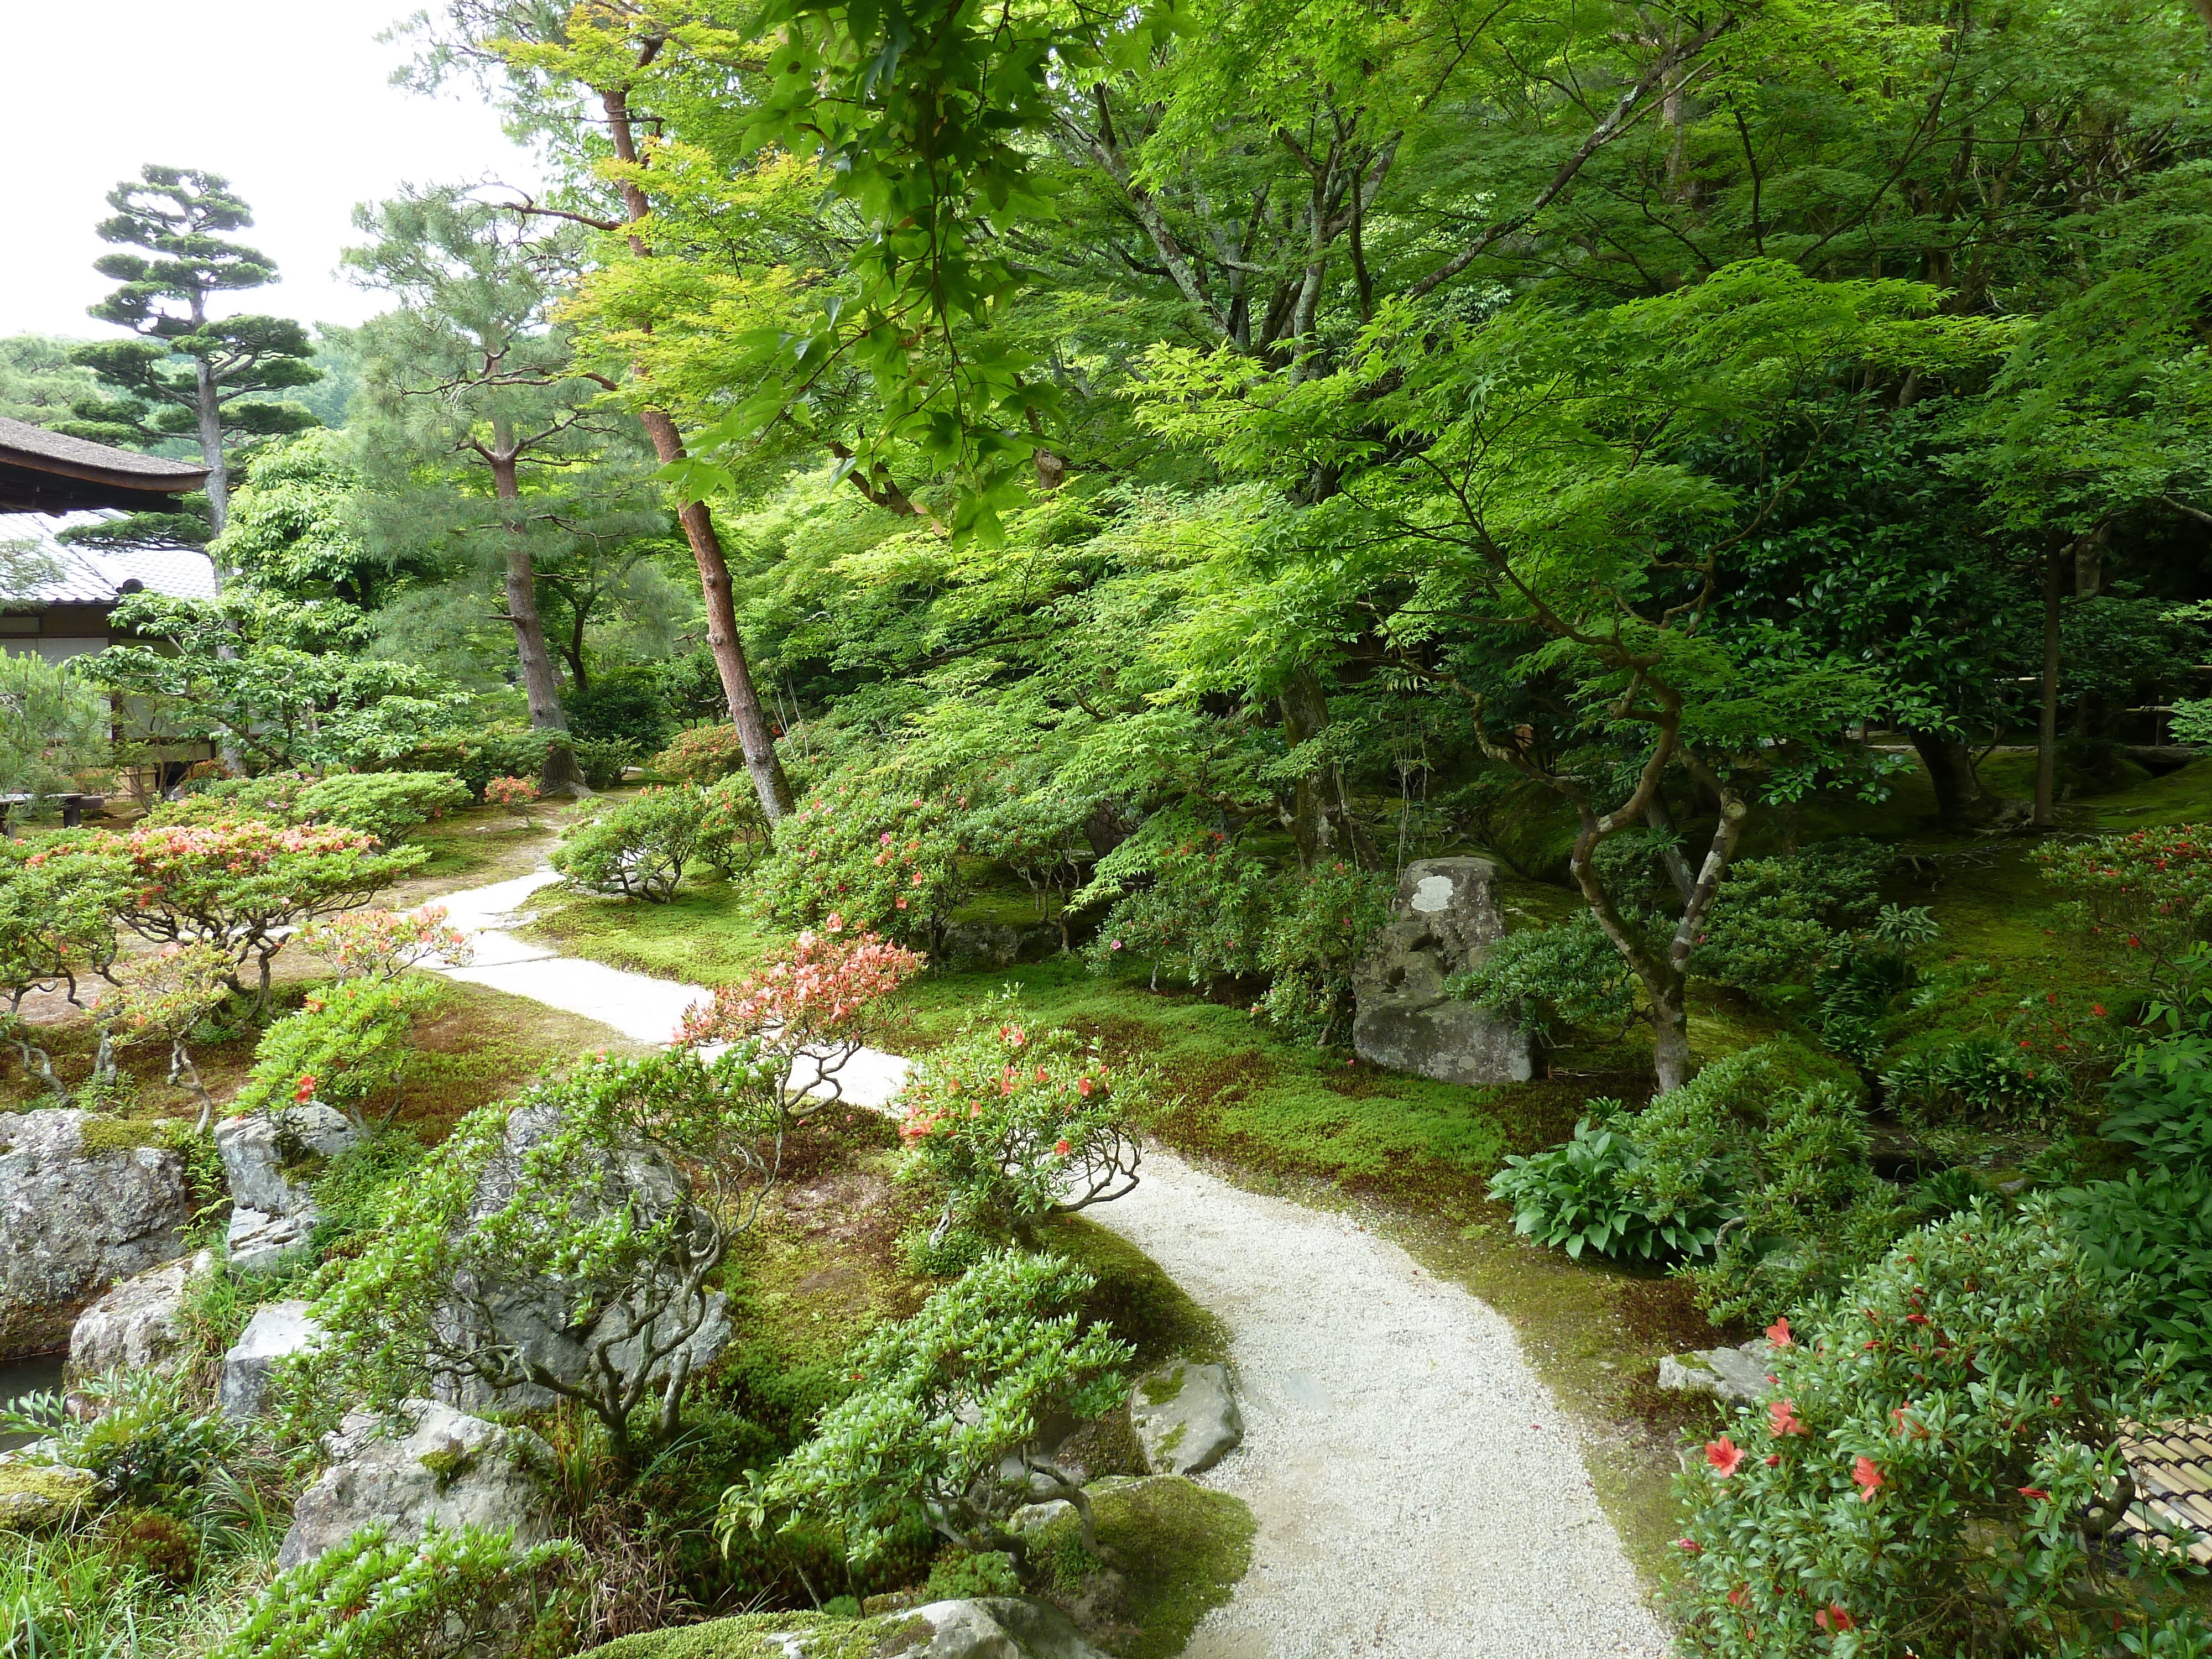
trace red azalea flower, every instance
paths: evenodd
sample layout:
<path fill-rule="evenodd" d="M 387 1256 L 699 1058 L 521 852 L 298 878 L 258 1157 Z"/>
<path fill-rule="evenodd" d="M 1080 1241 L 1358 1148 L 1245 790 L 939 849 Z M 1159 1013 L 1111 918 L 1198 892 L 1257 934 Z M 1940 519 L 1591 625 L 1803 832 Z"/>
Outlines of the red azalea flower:
<path fill-rule="evenodd" d="M 1703 1546 L 1686 1536 L 1676 1540 L 1677 1547 L 1693 1556 L 1703 1553 Z"/>
<path fill-rule="evenodd" d="M 2025 1486 L 2017 1489 L 2021 1495 L 2037 1500 L 2047 1499 L 2050 1495 L 2047 1491 L 2030 1486 Z"/>
<path fill-rule="evenodd" d="M 302 1104 L 313 1099 L 319 1080 L 312 1074 L 304 1074 L 299 1079 L 295 1091 L 295 1101 Z"/>
<path fill-rule="evenodd" d="M 1724 1434 L 1717 1439 L 1705 1445 L 1704 1453 L 1710 1466 L 1723 1478 L 1732 1476 L 1741 1462 L 1743 1452 Z"/>
<path fill-rule="evenodd" d="M 1852 1481 L 1861 1488 L 1861 1502 L 1871 1501 L 1878 1489 L 1887 1484 L 1881 1472 L 1870 1458 L 1862 1455 L 1855 1459 L 1851 1476 Z"/>
<path fill-rule="evenodd" d="M 1821 1629 L 1832 1634 L 1850 1631 L 1855 1627 L 1855 1621 L 1850 1613 L 1839 1604 L 1832 1602 L 1814 1614 L 1815 1624 Z"/>
<path fill-rule="evenodd" d="M 1064 1158 L 1069 1155 L 1072 1150 L 1070 1142 L 1063 1139 L 1055 1142 L 1054 1150 L 1056 1155 Z"/>
<path fill-rule="evenodd" d="M 1726 1598 L 1730 1604 L 1740 1608 L 1748 1605 L 1748 1598 L 1747 1587 L 1740 1584 L 1730 1590 Z"/>
<path fill-rule="evenodd" d="M 1788 1319 L 1784 1316 L 1778 1319 L 1776 1322 L 1768 1328 L 1765 1334 L 1768 1340 L 1779 1348 L 1794 1346 Z"/>
<path fill-rule="evenodd" d="M 1794 1401 L 1785 1399 L 1771 1402 L 1768 1407 L 1771 1432 L 1777 1437 L 1805 1434 L 1808 1432 L 1795 1413 Z"/>

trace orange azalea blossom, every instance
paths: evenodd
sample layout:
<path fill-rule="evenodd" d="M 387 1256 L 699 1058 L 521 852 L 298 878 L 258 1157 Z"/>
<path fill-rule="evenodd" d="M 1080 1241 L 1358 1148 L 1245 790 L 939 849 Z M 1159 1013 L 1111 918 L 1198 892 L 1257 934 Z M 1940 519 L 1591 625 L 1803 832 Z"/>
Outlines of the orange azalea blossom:
<path fill-rule="evenodd" d="M 1707 1462 L 1721 1478 L 1729 1478 L 1735 1473 L 1742 1460 L 1743 1452 L 1725 1435 L 1705 1445 L 1704 1453 Z"/>
<path fill-rule="evenodd" d="M 1778 1319 L 1776 1322 L 1768 1328 L 1765 1334 L 1768 1340 L 1778 1347 L 1787 1347 L 1794 1346 L 1788 1319 L 1784 1316 Z"/>
<path fill-rule="evenodd" d="M 1871 1501 L 1878 1490 L 1887 1483 L 1878 1466 L 1869 1458 L 1861 1454 L 1855 1460 L 1850 1478 L 1861 1489 L 1861 1502 Z"/>
<path fill-rule="evenodd" d="M 1838 1603 L 1831 1602 L 1827 1607 L 1815 1613 L 1814 1621 L 1820 1628 L 1832 1634 L 1850 1631 L 1855 1628 L 1855 1621 L 1851 1614 Z"/>
<path fill-rule="evenodd" d="M 319 1081 L 313 1074 L 303 1074 L 298 1080 L 295 1092 L 295 1102 L 305 1103 L 313 1099 Z"/>
<path fill-rule="evenodd" d="M 1795 1413 L 1794 1401 L 1785 1399 L 1771 1402 L 1768 1407 L 1771 1432 L 1777 1437 L 1808 1434 L 1808 1431 Z"/>

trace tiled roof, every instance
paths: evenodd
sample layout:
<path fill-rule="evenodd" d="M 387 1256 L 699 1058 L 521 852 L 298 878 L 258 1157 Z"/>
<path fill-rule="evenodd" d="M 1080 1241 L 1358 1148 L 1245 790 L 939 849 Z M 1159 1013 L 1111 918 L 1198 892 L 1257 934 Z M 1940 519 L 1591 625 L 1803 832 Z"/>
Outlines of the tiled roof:
<path fill-rule="evenodd" d="M 2139 1428 L 2124 1431 L 2120 1444 L 2136 1486 L 2137 1498 L 2121 1523 L 2121 1530 L 2145 1537 L 2160 1536 L 2178 1527 L 2192 1538 L 2181 1547 L 2197 1565 L 2212 1565 L 2212 1422 L 2163 1424 L 2154 1433 Z"/>
<path fill-rule="evenodd" d="M 33 568 L 49 573 L 14 592 L 0 589 L 0 605 L 110 604 L 134 580 L 140 588 L 181 598 L 212 598 L 216 591 L 212 560 L 204 551 L 179 548 L 140 548 L 118 550 L 96 550 L 61 542 L 55 532 L 72 526 L 100 523 L 120 515 L 104 512 L 82 512 L 50 518 L 40 515 L 11 515 L 0 519 L 0 541 L 27 553 Z M 0 562 L 1 573 L 15 561 Z"/>
<path fill-rule="evenodd" d="M 0 417 L 0 459 L 15 459 L 27 465 L 52 466 L 71 476 L 132 483 L 143 489 L 197 489 L 208 471 L 204 466 L 115 447 L 55 432 L 12 418 Z"/>

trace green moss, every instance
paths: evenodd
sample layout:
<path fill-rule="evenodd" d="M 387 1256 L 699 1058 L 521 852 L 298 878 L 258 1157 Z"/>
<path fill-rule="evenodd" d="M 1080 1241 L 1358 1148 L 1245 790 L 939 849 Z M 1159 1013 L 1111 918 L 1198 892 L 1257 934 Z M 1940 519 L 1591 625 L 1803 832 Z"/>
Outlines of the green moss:
<path fill-rule="evenodd" d="M 78 1140 L 82 1152 L 88 1156 L 112 1152 L 127 1152 L 144 1148 L 168 1149 L 175 1146 L 187 1126 L 167 1121 L 148 1121 L 88 1115 L 81 1124 Z"/>
<path fill-rule="evenodd" d="M 618 899 L 574 896 L 556 888 L 544 893 L 537 921 L 523 931 L 525 937 L 615 966 L 659 977 L 714 983 L 738 981 L 754 968 L 778 936 L 764 930 L 744 904 L 741 888 L 707 875 L 688 876 L 671 902 L 642 906 Z"/>
<path fill-rule="evenodd" d="M 1097 1280 L 1085 1301 L 1085 1310 L 1091 1318 L 1105 1320 L 1120 1336 L 1136 1346 L 1138 1364 L 1151 1364 L 1178 1353 L 1204 1363 L 1223 1363 L 1227 1358 L 1227 1330 L 1219 1319 L 1197 1304 L 1162 1268 L 1127 1240 L 1080 1216 L 1059 1218 L 1041 1231 L 1045 1247 L 1079 1262 Z"/>
<path fill-rule="evenodd" d="M 1244 1502 L 1226 1493 L 1209 1491 L 1181 1476 L 1153 1476 L 1138 1479 L 1108 1478 L 1091 1486 L 1097 1534 L 1127 1581 L 1127 1615 L 1139 1633 L 1116 1646 L 1121 1659 L 1170 1659 L 1182 1651 L 1206 1613 L 1227 1602 L 1249 1567 L 1256 1522 Z M 1073 1530 L 1072 1517 L 1058 1523 Z"/>
<path fill-rule="evenodd" d="M 630 1636 L 591 1650 L 578 1659 L 787 1659 L 784 1644 L 768 1639 L 775 1634 L 786 1632 L 807 1636 L 809 1659 L 870 1659 L 887 1646 L 896 1649 L 897 1644 L 885 1639 L 899 1632 L 902 1621 L 897 1617 L 854 1620 L 808 1613 L 753 1613 Z"/>
<path fill-rule="evenodd" d="M 0 1528 L 23 1531 L 46 1526 L 64 1518 L 94 1495 L 99 1484 L 96 1477 L 84 1471 L 30 1464 L 0 1465 Z"/>
<path fill-rule="evenodd" d="M 1182 1364 L 1168 1370 L 1148 1376 L 1142 1382 L 1140 1389 L 1147 1402 L 1155 1406 L 1164 1405 L 1179 1398 L 1184 1386 L 1186 1370 Z"/>

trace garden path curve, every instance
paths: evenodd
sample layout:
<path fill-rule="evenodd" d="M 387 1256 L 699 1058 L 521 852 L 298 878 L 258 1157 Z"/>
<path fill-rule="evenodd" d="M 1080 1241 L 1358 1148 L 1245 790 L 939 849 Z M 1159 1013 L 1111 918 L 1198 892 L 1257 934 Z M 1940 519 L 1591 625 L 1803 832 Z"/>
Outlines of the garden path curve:
<path fill-rule="evenodd" d="M 1157 1149 L 1135 1194 L 1093 1214 L 1140 1248 L 1227 1325 L 1244 1408 L 1246 1438 L 1203 1482 L 1243 1498 L 1259 1522 L 1252 1568 L 1231 1604 L 1208 1616 L 1187 1649 L 1187 1659 L 1572 1659 L 1626 1654 L 1659 1659 L 1668 1644 L 1596 1499 L 1565 1414 L 1525 1361 L 1506 1319 L 1457 1286 L 1432 1278 L 1401 1249 L 1342 1216 L 1247 1192 Z M 476 962 L 449 975 L 600 1021 L 639 1042 L 664 1042 L 702 988 L 560 957 L 506 932 L 532 894 L 558 878 L 547 872 L 442 897 L 452 923 L 476 936 Z M 843 1074 L 847 1098 L 882 1106 L 897 1091 L 906 1061 L 866 1050 Z"/>

